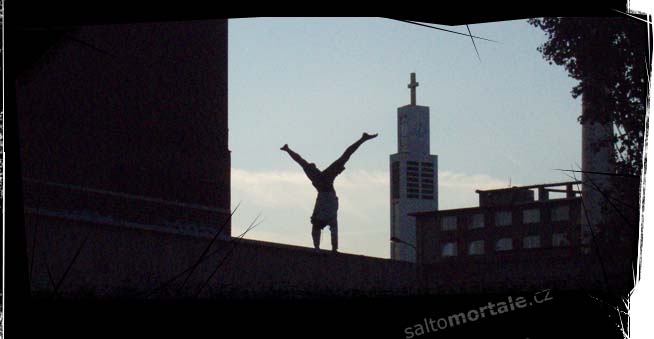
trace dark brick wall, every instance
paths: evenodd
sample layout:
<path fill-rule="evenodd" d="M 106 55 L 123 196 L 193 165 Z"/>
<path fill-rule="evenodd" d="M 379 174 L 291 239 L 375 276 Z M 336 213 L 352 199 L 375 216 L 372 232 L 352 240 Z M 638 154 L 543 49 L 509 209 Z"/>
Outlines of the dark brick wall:
<path fill-rule="evenodd" d="M 201 298 L 270 297 L 298 298 L 328 296 L 362 296 L 410 295 L 422 292 L 438 295 L 447 294 L 505 293 L 545 289 L 602 290 L 606 288 L 623 294 L 631 288 L 630 267 L 619 257 L 604 257 L 601 263 L 595 255 L 576 256 L 544 249 L 521 251 L 488 257 L 480 256 L 463 260 L 451 260 L 421 265 L 399 261 L 340 253 L 335 255 L 327 251 L 258 241 L 221 238 L 209 248 L 209 253 L 215 253 L 200 264 L 183 289 L 180 285 L 186 276 L 179 274 L 194 264 L 211 241 L 211 235 L 191 235 L 113 225 L 100 222 L 84 222 L 63 217 L 45 216 L 37 212 L 27 212 L 26 217 L 26 233 L 32 292 L 34 296 L 51 297 L 55 285 L 72 262 L 70 271 L 59 288 L 59 294 L 65 298 L 192 298 L 203 283 L 215 272 L 200 295 Z M 154 290 L 177 276 L 167 288 Z M 79 257 L 72 261 L 79 248 Z"/>
<path fill-rule="evenodd" d="M 194 236 L 72 220 L 68 218 L 47 217 L 36 213 L 27 213 L 28 260 L 31 264 L 31 284 L 34 295 L 49 297 L 54 288 L 48 276 L 49 270 L 55 281 L 59 281 L 84 239 L 88 237 L 60 289 L 62 296 L 72 298 L 86 297 L 101 298 L 144 298 L 151 291 L 194 264 L 211 240 L 211 236 Z M 249 240 L 222 239 L 210 247 L 210 252 L 218 251 L 207 260 L 201 263 L 184 288 L 179 287 L 185 276 L 173 281 L 169 288 L 151 295 L 152 298 L 191 297 L 218 266 L 217 271 L 200 296 L 204 298 L 225 297 L 261 297 L 354 296 L 405 295 L 415 292 L 417 275 L 415 264 L 357 255 L 319 251 L 308 248 Z"/>
<path fill-rule="evenodd" d="M 30 66 L 19 75 L 16 84 L 21 159 L 24 178 L 71 185 L 211 207 L 225 212 L 230 210 L 230 153 L 228 149 L 227 92 L 227 20 L 131 24 L 82 27 L 66 32 Z M 48 207 L 60 196 L 65 196 L 70 191 L 51 188 L 46 192 L 37 187 L 26 190 L 26 199 Z M 133 201 L 124 212 L 117 210 L 113 214 L 128 216 L 147 208 Z M 99 197 L 96 201 L 86 200 L 84 208 L 102 210 L 107 206 Z M 73 201 L 69 201 L 68 209 L 80 209 Z M 198 216 L 199 222 L 207 218 Z"/>
<path fill-rule="evenodd" d="M 424 265 L 425 274 L 424 279 L 429 282 L 428 288 L 431 292 L 440 294 L 459 293 L 503 293 L 515 291 L 536 291 L 545 289 L 610 291 L 617 294 L 624 294 L 633 287 L 631 271 L 624 257 L 603 255 L 602 260 L 594 252 L 587 255 L 571 255 L 564 249 L 553 250 L 549 249 L 515 251 L 509 254 L 486 257 L 482 256 L 456 260 L 450 260 Z"/>

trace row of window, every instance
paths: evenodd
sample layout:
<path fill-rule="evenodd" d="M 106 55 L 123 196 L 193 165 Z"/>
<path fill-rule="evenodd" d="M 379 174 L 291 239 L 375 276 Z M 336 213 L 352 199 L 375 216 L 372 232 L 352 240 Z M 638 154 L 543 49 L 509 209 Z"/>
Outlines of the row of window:
<path fill-rule="evenodd" d="M 416 199 L 420 198 L 429 200 L 434 199 L 434 182 L 433 178 L 434 174 L 434 168 L 433 164 L 425 162 L 420 162 L 408 161 L 407 164 L 407 173 L 406 171 L 407 185 L 406 190 L 407 198 L 412 198 Z"/>
<path fill-rule="evenodd" d="M 477 240 L 468 243 L 468 255 L 481 255 L 485 254 L 485 240 Z M 495 251 L 498 252 L 512 250 L 513 248 L 513 238 L 501 238 L 496 241 L 495 246 Z M 536 235 L 531 236 L 527 236 L 523 238 L 523 248 L 527 249 L 536 248 L 540 248 L 541 246 L 540 236 Z M 556 233 L 552 235 L 552 247 L 562 247 L 570 245 L 566 233 Z M 453 242 L 443 244 L 441 251 L 441 257 L 458 256 L 457 243 Z"/>
<path fill-rule="evenodd" d="M 429 168 L 423 167 L 420 172 L 424 175 L 433 175 L 434 173 L 433 168 Z M 407 167 L 407 173 L 410 174 L 417 175 L 419 174 L 419 170 L 418 167 Z"/>
<path fill-rule="evenodd" d="M 420 165 L 421 166 L 424 168 L 433 168 L 434 165 L 432 163 L 428 162 L 421 162 L 411 161 L 407 161 L 407 166 L 416 167 Z"/>
<path fill-rule="evenodd" d="M 536 208 L 531 209 L 522 210 L 522 220 L 524 224 L 537 223 L 541 221 L 540 209 Z M 551 221 L 565 221 L 569 219 L 569 206 L 558 206 L 551 209 Z M 498 226 L 507 226 L 512 224 L 512 211 L 499 211 L 494 214 L 495 220 L 495 224 Z M 456 230 L 457 226 L 457 216 L 446 216 L 441 218 L 441 230 Z M 472 215 L 469 228 L 473 229 L 478 228 L 482 228 L 485 226 L 484 215 L 480 213 Z"/>

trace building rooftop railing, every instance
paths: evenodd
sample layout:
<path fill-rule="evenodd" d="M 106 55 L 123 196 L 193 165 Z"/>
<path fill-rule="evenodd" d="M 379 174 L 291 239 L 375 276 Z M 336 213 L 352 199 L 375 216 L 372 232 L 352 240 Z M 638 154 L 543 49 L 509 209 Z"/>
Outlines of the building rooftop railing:
<path fill-rule="evenodd" d="M 570 181 L 568 182 L 562 182 L 552 183 L 540 184 L 524 186 L 515 186 L 507 188 L 492 189 L 486 190 L 476 190 L 475 193 L 496 192 L 512 190 L 517 190 L 532 189 L 539 188 L 556 187 L 582 184 L 582 181 Z M 551 189 L 547 189 L 550 191 L 562 192 L 566 192 L 565 190 Z"/>

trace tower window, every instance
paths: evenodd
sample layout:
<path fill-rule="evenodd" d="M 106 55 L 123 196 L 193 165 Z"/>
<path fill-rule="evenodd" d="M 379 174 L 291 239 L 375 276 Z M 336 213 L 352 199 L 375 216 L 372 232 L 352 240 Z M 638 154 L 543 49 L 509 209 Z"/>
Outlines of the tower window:
<path fill-rule="evenodd" d="M 400 197 L 400 177 L 399 162 L 396 161 L 392 163 L 391 168 L 391 190 L 392 198 L 395 199 L 399 199 Z"/>

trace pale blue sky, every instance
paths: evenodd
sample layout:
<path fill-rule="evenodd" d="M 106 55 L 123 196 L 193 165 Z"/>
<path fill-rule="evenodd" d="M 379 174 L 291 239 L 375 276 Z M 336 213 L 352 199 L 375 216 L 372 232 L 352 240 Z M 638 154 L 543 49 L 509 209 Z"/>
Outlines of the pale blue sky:
<path fill-rule="evenodd" d="M 315 191 L 299 167 L 279 148 L 285 143 L 322 169 L 365 131 L 380 133 L 379 138 L 363 145 L 350 161 L 345 172 L 335 183 L 340 200 L 339 218 L 341 251 L 389 258 L 388 158 L 397 148 L 396 108 L 409 103 L 409 74 L 416 71 L 419 84 L 417 102 L 431 108 L 431 152 L 439 156 L 439 204 L 442 209 L 476 206 L 478 200 L 474 190 L 507 186 L 510 177 L 513 185 L 563 181 L 570 179 L 554 168 L 570 169 L 580 163 L 581 128 L 576 119 L 580 112 L 580 101 L 571 98 L 570 91 L 575 82 L 561 67 L 548 64 L 536 49 L 546 38 L 543 32 L 522 20 L 470 25 L 473 34 L 500 42 L 476 41 L 481 58 L 480 62 L 469 37 L 381 18 L 257 18 L 229 20 L 229 146 L 232 152 L 232 207 L 242 203 L 234 218 L 233 233 L 237 236 L 260 211 L 265 221 L 249 234 L 250 238 L 311 247 L 309 218 L 315 198 Z M 330 247 L 326 229 L 323 233 L 323 248 Z M 441 27 L 466 33 L 465 26 Z"/>

